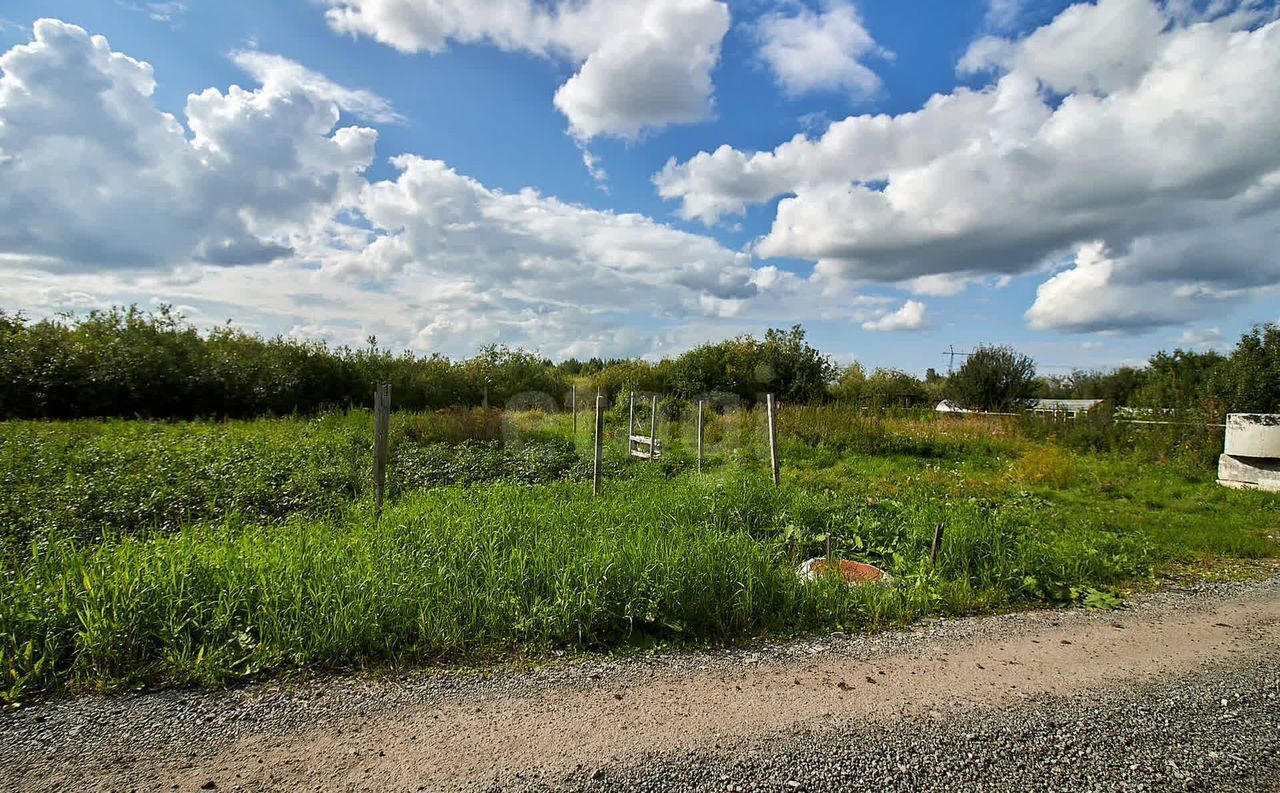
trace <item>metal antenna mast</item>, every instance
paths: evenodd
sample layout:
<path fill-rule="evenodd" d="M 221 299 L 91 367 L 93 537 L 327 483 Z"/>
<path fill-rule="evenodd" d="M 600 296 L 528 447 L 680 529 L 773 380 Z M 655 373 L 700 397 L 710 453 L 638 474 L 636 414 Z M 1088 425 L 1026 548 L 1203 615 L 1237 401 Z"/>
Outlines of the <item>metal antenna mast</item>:
<path fill-rule="evenodd" d="M 954 367 L 954 361 L 956 357 L 967 357 L 972 353 L 956 352 L 953 345 L 949 345 L 949 351 L 942 351 L 942 355 L 949 358 L 948 371 L 949 376 L 952 372 Z"/>

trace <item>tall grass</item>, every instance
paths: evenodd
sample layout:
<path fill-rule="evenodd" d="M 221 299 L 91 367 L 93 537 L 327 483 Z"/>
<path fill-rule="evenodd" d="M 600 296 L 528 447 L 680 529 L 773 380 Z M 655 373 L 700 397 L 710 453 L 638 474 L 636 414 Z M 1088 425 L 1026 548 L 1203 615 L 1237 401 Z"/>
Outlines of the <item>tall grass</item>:
<path fill-rule="evenodd" d="M 789 406 L 780 413 L 780 433 L 784 437 L 804 445 L 831 449 L 838 452 L 871 455 L 902 455 L 936 458 L 988 456 L 1021 448 L 1020 437 L 1015 423 L 1003 416 L 970 416 L 960 417 L 940 416 L 934 411 L 903 412 L 886 416 L 864 411 L 855 406 L 836 404 L 821 406 Z"/>
<path fill-rule="evenodd" d="M 294 514 L 329 515 L 368 493 L 371 481 L 371 420 L 368 410 L 306 418 L 262 419 L 241 422 L 21 421 L 0 423 L 0 563 L 33 541 L 52 536 L 90 542 L 152 531 L 172 531 L 187 524 L 230 517 L 250 521 L 276 520 Z M 571 441 L 555 433 L 525 432 L 529 418 L 507 418 L 497 411 L 476 409 L 394 414 L 389 489 L 394 493 L 449 484 L 497 480 L 544 482 L 583 477 L 587 469 Z"/>
<path fill-rule="evenodd" d="M 0 603 L 0 698 L 14 699 L 67 686 L 108 688 L 142 682 L 214 683 L 288 668 L 536 654 L 555 647 L 598 649 L 657 641 L 716 641 L 821 628 L 874 628 L 931 613 L 964 614 L 1022 604 L 1080 603 L 1107 586 L 1150 579 L 1177 564 L 1279 554 L 1280 498 L 1218 488 L 1193 432 L 1122 444 L 1048 421 L 904 414 L 872 419 L 849 407 L 783 407 L 783 487 L 774 488 L 765 475 L 764 411 L 708 413 L 704 474 L 694 473 L 692 424 L 665 417 L 663 460 L 639 462 L 625 456 L 625 416 L 607 421 L 604 495 L 589 497 L 590 422 L 581 419 L 575 438 L 569 416 L 465 410 L 393 416 L 390 504 L 375 524 L 368 495 L 370 422 L 367 412 L 229 423 L 66 422 L 0 424 L 0 524 L 7 542 Z M 898 580 L 889 587 L 802 586 L 793 575 L 799 561 L 825 552 L 829 540 L 835 554 L 881 565 Z M 936 568 L 927 561 L 936 525 L 946 537 Z"/>
<path fill-rule="evenodd" d="M 90 547 L 59 543 L 40 550 L 10 575 L 0 599 L 0 668 L 8 698 L 62 686 L 110 686 L 144 681 L 217 682 L 269 670 L 307 665 L 438 659 L 563 647 L 597 648 L 653 639 L 721 640 L 828 625 L 868 627 L 902 621 L 929 611 L 959 612 L 1058 595 L 1049 589 L 1117 580 L 1144 568 L 1145 558 L 1120 539 L 1082 555 L 1084 540 L 1049 541 L 999 510 L 977 504 L 937 505 L 926 500 L 878 505 L 791 488 L 776 490 L 763 478 L 698 478 L 687 475 L 675 481 L 637 480 L 593 500 L 584 485 L 449 487 L 401 498 L 377 524 L 363 505 L 331 518 L 294 517 L 275 525 L 226 523 L 188 526 L 173 534 L 135 537 Z M 793 575 L 797 561 L 817 551 L 819 532 L 832 532 L 839 552 L 880 563 L 903 580 L 897 589 L 851 590 L 829 582 L 801 586 Z M 951 528 L 937 570 L 925 563 L 934 521 L 944 519 Z"/>
<path fill-rule="evenodd" d="M 1154 414 L 1142 423 L 1118 420 L 1106 404 L 1076 417 L 1028 413 L 1018 418 L 1019 432 L 1030 440 L 1048 441 L 1077 452 L 1123 452 L 1151 462 L 1174 463 L 1195 467 L 1206 467 L 1214 464 L 1223 447 L 1223 432 L 1216 418 L 1198 410 L 1180 409 L 1170 413 Z"/>
<path fill-rule="evenodd" d="M 172 531 L 187 523 L 225 515 L 240 515 L 248 519 L 267 519 L 304 511 L 320 514 L 339 508 L 361 491 L 368 454 L 361 433 L 354 424 L 340 417 L 332 416 L 312 420 L 166 424 L 142 422 L 7 422 L 0 431 L 0 537 L 8 550 L 51 532 L 85 542 L 156 529 Z"/>

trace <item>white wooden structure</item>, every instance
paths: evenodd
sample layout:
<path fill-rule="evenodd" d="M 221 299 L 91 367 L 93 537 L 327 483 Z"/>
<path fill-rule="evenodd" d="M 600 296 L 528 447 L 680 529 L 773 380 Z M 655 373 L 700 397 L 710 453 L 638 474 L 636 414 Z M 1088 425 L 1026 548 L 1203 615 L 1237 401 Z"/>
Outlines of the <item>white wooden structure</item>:
<path fill-rule="evenodd" d="M 636 396 L 633 391 L 630 395 L 630 403 L 628 433 L 628 448 L 630 456 L 645 459 L 656 459 L 662 457 L 662 446 L 658 436 L 658 398 L 655 394 L 651 399 L 651 423 L 649 435 L 636 434 L 635 419 Z"/>

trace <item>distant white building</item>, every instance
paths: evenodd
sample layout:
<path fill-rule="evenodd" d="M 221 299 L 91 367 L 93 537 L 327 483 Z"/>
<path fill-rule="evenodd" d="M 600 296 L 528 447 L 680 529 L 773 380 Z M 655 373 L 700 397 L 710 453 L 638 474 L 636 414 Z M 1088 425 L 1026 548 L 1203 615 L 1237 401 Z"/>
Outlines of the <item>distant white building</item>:
<path fill-rule="evenodd" d="M 1074 418 L 1081 414 L 1089 412 L 1105 400 L 1099 399 L 1032 399 L 1028 408 L 1033 412 L 1044 414 L 1062 415 L 1067 417 Z"/>
<path fill-rule="evenodd" d="M 1027 402 L 1027 409 L 1035 413 L 1057 415 L 1074 418 L 1095 408 L 1105 400 L 1099 399 L 1032 399 Z M 986 411 L 973 410 L 965 408 L 949 400 L 942 400 L 935 408 L 936 412 L 961 414 L 982 413 Z"/>

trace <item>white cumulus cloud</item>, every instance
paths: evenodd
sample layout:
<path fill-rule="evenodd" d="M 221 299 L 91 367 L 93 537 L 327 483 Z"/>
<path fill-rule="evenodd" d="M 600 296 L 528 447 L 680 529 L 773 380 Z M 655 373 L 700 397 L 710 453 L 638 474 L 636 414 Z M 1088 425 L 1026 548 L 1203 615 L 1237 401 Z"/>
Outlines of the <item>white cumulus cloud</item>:
<path fill-rule="evenodd" d="M 820 13 L 803 6 L 795 13 L 772 12 L 761 17 L 755 25 L 760 57 L 773 73 L 780 87 L 793 96 L 815 91 L 843 91 L 855 99 L 870 97 L 882 87 L 880 77 L 859 60 L 869 55 L 887 55 L 863 25 L 855 7 L 851 3 L 832 1 Z"/>
<path fill-rule="evenodd" d="M 654 179 L 662 197 L 679 201 L 681 216 L 709 222 L 781 196 L 771 229 L 754 248 L 762 256 L 815 260 L 817 271 L 828 276 L 897 283 L 932 276 L 959 278 L 1032 272 L 1064 259 L 1073 265 L 1044 284 L 1027 318 L 1034 328 L 1076 330 L 1137 330 L 1218 313 L 1280 278 L 1280 149 L 1274 142 L 1280 124 L 1280 95 L 1271 76 L 1280 73 L 1280 23 L 1249 12 L 1190 17 L 1148 0 L 1102 0 L 1073 6 L 1022 40 L 991 39 L 966 57 L 968 68 L 992 70 L 992 84 L 933 96 L 917 111 L 896 115 L 858 115 L 833 123 L 821 137 L 798 136 L 770 151 L 748 152 L 724 146 L 682 162 L 671 161 Z"/>
<path fill-rule="evenodd" d="M 195 260 L 222 265 L 264 262 L 284 257 L 363 184 L 359 174 L 372 160 L 376 132 L 360 126 L 337 127 L 340 111 L 331 99 L 310 94 L 305 86 L 279 84 L 250 91 L 232 85 L 225 93 L 211 88 L 187 98 L 185 126 L 153 104 L 155 81 L 150 65 L 111 50 L 107 40 L 59 20 L 37 20 L 32 41 L 0 55 L 0 222 L 0 255 L 12 262 L 28 260 L 46 269 L 64 270 L 172 266 Z"/>
<path fill-rule="evenodd" d="M 522 51 L 569 61 L 579 70 L 555 92 L 554 104 L 569 120 L 571 133 L 584 141 L 603 134 L 632 139 L 649 129 L 706 119 L 713 111 L 712 71 L 719 59 L 721 42 L 730 25 L 728 4 L 713 0 L 496 0 L 482 4 L 460 0 L 328 0 L 327 21 L 334 31 L 370 37 L 404 52 L 442 52 L 450 42 L 487 43 L 508 51 Z"/>
<path fill-rule="evenodd" d="M 988 0 L 984 23 L 990 28 L 996 30 L 1006 30 L 1014 27 L 1023 11 L 1025 0 Z"/>
<path fill-rule="evenodd" d="M 393 109 L 390 101 L 368 90 L 352 89 L 336 84 L 323 75 L 282 56 L 253 50 L 240 50 L 230 54 L 233 62 L 255 79 L 266 93 L 287 93 L 296 91 L 318 100 L 331 102 L 342 110 L 362 119 L 377 123 L 400 123 L 405 119 Z"/>
<path fill-rule="evenodd" d="M 1173 341 L 1183 348 L 1195 349 L 1204 351 L 1208 350 L 1225 349 L 1231 346 L 1220 329 L 1213 327 L 1208 328 L 1189 328 Z"/>
<path fill-rule="evenodd" d="M 372 183 L 365 177 L 378 135 L 368 127 L 339 125 L 345 113 L 390 123 L 399 119 L 392 107 L 375 94 L 338 85 L 321 74 L 278 56 L 255 52 L 232 53 L 235 60 L 261 87 L 208 88 L 187 98 L 183 122 L 155 107 L 153 69 L 74 25 L 44 19 L 34 26 L 33 41 L 0 54 L 0 266 L 5 278 L 0 307 L 37 315 L 122 304 L 176 304 L 205 327 L 233 318 L 240 327 L 360 345 L 370 333 L 392 346 L 467 355 L 489 341 L 520 345 L 555 356 L 636 354 L 812 317 L 861 321 L 885 313 L 880 303 L 860 301 L 847 284 L 755 265 L 750 254 L 639 214 L 594 210 L 527 189 L 507 193 L 487 186 L 437 160 L 407 154 L 391 158 L 397 177 Z"/>
<path fill-rule="evenodd" d="M 864 330 L 873 331 L 896 331 L 919 330 L 929 326 L 926 317 L 926 305 L 920 301 L 908 300 L 896 311 L 886 313 L 875 319 L 863 322 L 861 326 Z"/>
<path fill-rule="evenodd" d="M 973 279 L 963 276 L 959 276 L 947 273 L 920 276 L 903 282 L 899 285 L 912 294 L 931 296 L 954 296 L 964 291 Z"/>
<path fill-rule="evenodd" d="M 375 278 L 410 270 L 420 276 L 470 283 L 473 292 L 527 306 L 589 306 L 593 311 L 640 312 L 658 315 L 701 311 L 705 299 L 746 300 L 757 294 L 750 257 L 728 250 L 710 237 L 680 231 L 641 215 L 593 210 L 546 197 L 529 188 L 513 194 L 493 190 L 437 161 L 406 155 L 392 159 L 401 173 L 397 179 L 368 185 L 355 208 L 373 225 L 374 238 L 343 255 L 330 257 L 331 267 Z"/>

